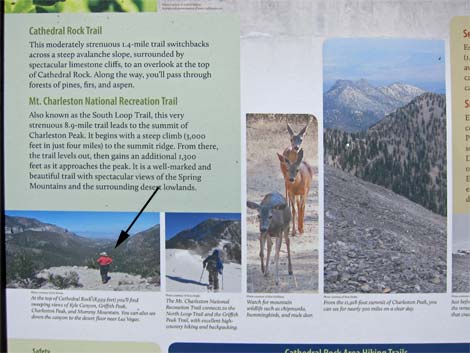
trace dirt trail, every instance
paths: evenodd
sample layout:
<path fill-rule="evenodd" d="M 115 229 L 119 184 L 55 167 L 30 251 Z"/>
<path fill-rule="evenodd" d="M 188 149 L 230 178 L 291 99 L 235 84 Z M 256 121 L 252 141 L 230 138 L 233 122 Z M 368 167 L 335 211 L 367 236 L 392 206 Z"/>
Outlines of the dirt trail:
<path fill-rule="evenodd" d="M 317 143 L 317 128 L 316 123 L 312 123 L 305 135 L 303 145 L 305 160 L 313 167 L 314 175 L 306 206 L 304 225 L 304 234 L 291 237 L 291 256 L 294 275 L 289 277 L 287 270 L 287 253 L 285 243 L 282 244 L 279 265 L 280 283 L 277 287 L 275 283 L 274 260 L 274 255 L 272 255 L 269 273 L 266 277 L 261 273 L 259 254 L 259 236 L 257 212 L 248 208 L 247 213 L 247 292 L 277 293 L 298 292 L 314 292 L 318 290 L 318 170 Z M 282 153 L 285 148 L 289 146 L 289 135 L 286 128 L 285 116 L 277 115 L 269 119 L 259 119 L 250 117 L 247 121 L 247 199 L 259 203 L 266 193 L 276 191 L 285 196 L 284 180 L 280 168 L 280 164 L 276 153 Z M 296 134 L 305 126 L 305 120 L 289 118 L 289 123 Z"/>
<path fill-rule="evenodd" d="M 247 225 L 248 239 L 248 257 L 247 276 L 248 280 L 247 289 L 248 292 L 259 292 L 268 293 L 309 292 L 316 291 L 318 287 L 318 249 L 312 249 L 312 244 L 317 244 L 317 237 L 315 237 L 307 231 L 304 235 L 291 238 L 291 254 L 293 270 L 293 276 L 288 275 L 287 264 L 287 253 L 285 243 L 282 246 L 279 263 L 279 271 L 280 281 L 279 285 L 275 285 L 275 269 L 273 255 L 271 257 L 269 272 L 265 277 L 261 272 L 259 256 L 259 238 L 258 225 L 252 223 Z"/>

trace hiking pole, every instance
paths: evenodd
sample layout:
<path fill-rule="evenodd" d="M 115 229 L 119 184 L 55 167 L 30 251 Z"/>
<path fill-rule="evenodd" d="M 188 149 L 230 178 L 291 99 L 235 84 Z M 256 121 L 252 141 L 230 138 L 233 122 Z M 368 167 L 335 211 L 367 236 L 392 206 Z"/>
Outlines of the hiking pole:
<path fill-rule="evenodd" d="M 222 290 L 224 290 L 224 276 L 222 271 Z"/>
<path fill-rule="evenodd" d="M 203 268 L 200 278 L 200 281 L 198 282 L 203 283 L 201 282 L 202 280 L 205 268 Z"/>

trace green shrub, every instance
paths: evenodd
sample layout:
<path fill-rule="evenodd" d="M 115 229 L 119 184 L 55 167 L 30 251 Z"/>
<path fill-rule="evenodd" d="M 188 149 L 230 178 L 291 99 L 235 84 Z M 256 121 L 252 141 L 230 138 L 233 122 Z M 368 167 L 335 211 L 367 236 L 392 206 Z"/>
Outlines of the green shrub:
<path fill-rule="evenodd" d="M 51 274 L 48 277 L 48 281 L 55 287 L 59 289 L 66 289 L 72 287 L 82 287 L 82 286 L 79 282 L 79 277 L 78 273 L 74 271 L 69 271 L 71 272 L 66 272 L 64 276 Z"/>

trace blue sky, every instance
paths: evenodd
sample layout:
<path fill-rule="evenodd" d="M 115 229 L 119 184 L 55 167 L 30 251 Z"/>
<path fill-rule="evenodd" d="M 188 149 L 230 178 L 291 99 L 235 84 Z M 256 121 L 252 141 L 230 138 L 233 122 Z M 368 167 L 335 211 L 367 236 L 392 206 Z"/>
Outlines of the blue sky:
<path fill-rule="evenodd" d="M 438 40 L 371 39 L 332 39 L 325 42 L 323 50 L 324 80 L 324 89 L 328 89 L 337 79 L 357 80 L 363 78 L 376 85 L 386 85 L 397 82 L 411 84 L 429 91 L 440 93 L 445 93 L 445 48 L 444 41 Z"/>
<path fill-rule="evenodd" d="M 166 238 L 167 240 L 171 238 L 183 230 L 189 229 L 208 219 L 213 218 L 228 220 L 240 220 L 242 216 L 238 213 L 165 213 L 165 226 Z"/>
<path fill-rule="evenodd" d="M 94 238 L 117 238 L 121 230 L 126 230 L 138 212 L 79 212 L 57 211 L 5 211 L 6 215 L 12 216 L 34 218 L 46 223 L 50 223 L 67 229 L 79 235 Z M 139 218 L 130 231 L 131 235 L 147 229 L 159 223 L 159 213 L 143 213 Z"/>

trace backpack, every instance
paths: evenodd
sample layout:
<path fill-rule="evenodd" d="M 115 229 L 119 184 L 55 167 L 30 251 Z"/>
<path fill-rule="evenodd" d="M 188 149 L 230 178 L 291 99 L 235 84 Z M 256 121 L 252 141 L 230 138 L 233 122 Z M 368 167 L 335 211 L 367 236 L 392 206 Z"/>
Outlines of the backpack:
<path fill-rule="evenodd" d="M 206 267 L 208 271 L 212 272 L 216 272 L 216 271 L 222 274 L 223 266 L 223 264 L 219 256 L 218 252 L 213 251 L 215 252 L 214 253 L 208 257 L 206 259 Z"/>

